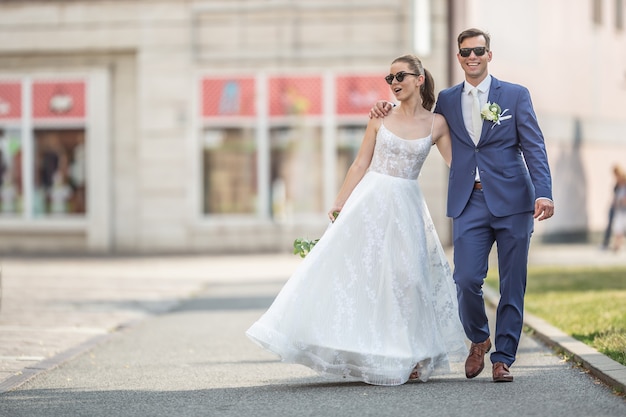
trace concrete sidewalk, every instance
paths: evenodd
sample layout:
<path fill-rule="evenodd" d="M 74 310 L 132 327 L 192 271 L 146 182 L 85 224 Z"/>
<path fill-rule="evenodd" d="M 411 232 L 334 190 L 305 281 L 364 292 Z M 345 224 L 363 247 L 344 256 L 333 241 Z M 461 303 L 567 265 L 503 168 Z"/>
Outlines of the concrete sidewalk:
<path fill-rule="evenodd" d="M 297 256 L 289 254 L 244 256 L 176 256 L 152 258 L 11 258 L 2 260 L 2 301 L 0 315 L 0 393 L 13 389 L 39 373 L 49 370 L 101 343 L 121 328 L 132 326 L 150 316 L 171 310 L 183 300 L 193 296 L 211 284 L 261 282 L 269 278 L 280 276 L 286 280 L 301 260 Z M 531 315 L 527 315 L 527 324 L 545 342 L 571 355 L 594 375 L 611 386 L 624 390 L 626 386 L 626 368 L 618 364 Z M 584 245 L 538 245 L 532 247 L 530 261 L 534 265 L 626 265 L 626 253 L 601 252 L 595 247 Z M 486 295 L 489 302 L 495 303 L 498 296 L 488 291 Z"/>
<path fill-rule="evenodd" d="M 18 386 L 33 376 L 90 349 L 118 330 L 135 324 L 150 316 L 168 311 L 212 283 L 262 280 L 270 276 L 287 278 L 300 261 L 299 257 L 289 254 L 277 255 L 201 257 L 91 258 L 15 258 L 2 260 L 2 301 L 0 315 L 0 393 Z"/>

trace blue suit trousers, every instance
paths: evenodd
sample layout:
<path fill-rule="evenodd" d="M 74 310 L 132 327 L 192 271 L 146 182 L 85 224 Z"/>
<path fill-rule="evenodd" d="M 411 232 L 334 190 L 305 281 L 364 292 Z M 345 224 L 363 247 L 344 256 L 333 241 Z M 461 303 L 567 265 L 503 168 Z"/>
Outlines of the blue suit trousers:
<path fill-rule="evenodd" d="M 498 306 L 495 330 L 495 349 L 490 358 L 492 363 L 503 362 L 509 366 L 514 362 L 523 325 L 524 297 L 527 278 L 527 265 L 530 240 L 534 225 L 533 212 L 525 212 L 503 217 L 493 216 L 488 210 L 482 190 L 474 190 L 467 205 L 461 214 L 453 220 L 454 262 L 454 278 L 457 288 L 460 318 L 468 338 L 475 343 L 483 342 L 491 335 L 485 310 L 482 287 L 489 267 L 489 255 L 495 242 L 497 249 L 500 292 L 500 301 Z"/>

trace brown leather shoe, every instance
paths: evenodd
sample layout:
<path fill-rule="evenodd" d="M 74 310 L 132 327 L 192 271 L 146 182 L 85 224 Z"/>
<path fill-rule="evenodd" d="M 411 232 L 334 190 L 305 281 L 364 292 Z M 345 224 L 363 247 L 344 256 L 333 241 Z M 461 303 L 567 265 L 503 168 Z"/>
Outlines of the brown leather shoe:
<path fill-rule="evenodd" d="M 509 367 L 505 364 L 501 362 L 497 362 L 493 364 L 493 382 L 513 382 L 513 375 L 509 371 Z"/>
<path fill-rule="evenodd" d="M 487 352 L 491 349 L 491 343 L 489 337 L 487 340 L 481 343 L 471 343 L 470 351 L 465 363 L 465 372 L 467 378 L 473 378 L 477 376 L 481 373 L 484 368 L 484 357 Z"/>

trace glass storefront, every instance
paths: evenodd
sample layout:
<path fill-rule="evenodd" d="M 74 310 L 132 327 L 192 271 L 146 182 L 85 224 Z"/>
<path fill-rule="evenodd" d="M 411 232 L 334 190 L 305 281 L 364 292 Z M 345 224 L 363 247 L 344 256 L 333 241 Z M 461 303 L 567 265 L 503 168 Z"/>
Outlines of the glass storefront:
<path fill-rule="evenodd" d="M 35 216 L 86 214 L 86 186 L 85 131 L 81 129 L 47 129 L 45 130 L 35 130 L 34 137 L 34 165 L 33 169 L 34 187 L 34 194 L 32 211 Z"/>
<path fill-rule="evenodd" d="M 61 80 L 33 79 L 25 77 L 20 79 L 0 81 L 0 218 L 54 218 L 75 216 L 84 217 L 87 211 L 86 203 L 87 179 L 86 138 L 86 112 L 85 99 L 86 83 L 82 80 Z"/>
<path fill-rule="evenodd" d="M 346 125 L 338 128 L 337 133 L 337 167 L 335 176 L 337 181 L 336 186 L 338 191 L 342 185 L 348 170 L 356 157 L 362 142 L 365 131 L 365 126 L 355 125 Z"/>
<path fill-rule="evenodd" d="M 21 134 L 19 129 L 15 128 L 0 128 L 0 212 L 2 217 L 10 217 L 18 215 L 22 212 L 22 192 L 23 188 L 22 177 L 22 153 Z"/>
<path fill-rule="evenodd" d="M 221 76 L 206 77 L 201 80 L 201 146 L 203 150 L 202 165 L 202 212 L 205 216 L 234 214 L 266 217 L 277 222 L 287 222 L 324 213 L 340 186 L 359 149 L 368 119 L 367 112 L 376 99 L 388 97 L 388 88 L 381 76 L 361 75 L 338 75 L 326 73 L 320 74 L 238 76 L 230 78 Z"/>
<path fill-rule="evenodd" d="M 306 126 L 308 127 L 282 127 L 270 129 L 270 160 L 271 168 L 270 173 L 271 217 L 277 221 L 283 221 L 290 220 L 302 214 L 317 213 L 323 210 L 323 185 L 321 167 L 323 166 L 322 153 L 322 136 L 320 127 Z"/>
<path fill-rule="evenodd" d="M 232 128 L 224 128 L 222 129 L 208 129 L 204 130 L 203 145 L 203 213 L 208 215 L 225 214 L 255 214 L 257 197 L 257 148 L 254 135 L 254 129 Z"/>

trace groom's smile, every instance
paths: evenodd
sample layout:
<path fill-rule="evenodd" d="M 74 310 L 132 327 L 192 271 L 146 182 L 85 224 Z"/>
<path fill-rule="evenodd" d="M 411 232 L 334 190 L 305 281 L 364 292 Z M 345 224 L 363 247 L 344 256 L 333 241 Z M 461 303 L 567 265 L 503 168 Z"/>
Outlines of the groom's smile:
<path fill-rule="evenodd" d="M 460 45 L 459 52 L 457 54 L 457 58 L 468 80 L 471 81 L 471 85 L 477 85 L 488 75 L 488 64 L 491 60 L 492 52 L 486 48 L 484 39 L 481 37 L 477 37 L 468 39 Z M 480 55 L 476 55 L 478 51 Z"/>

